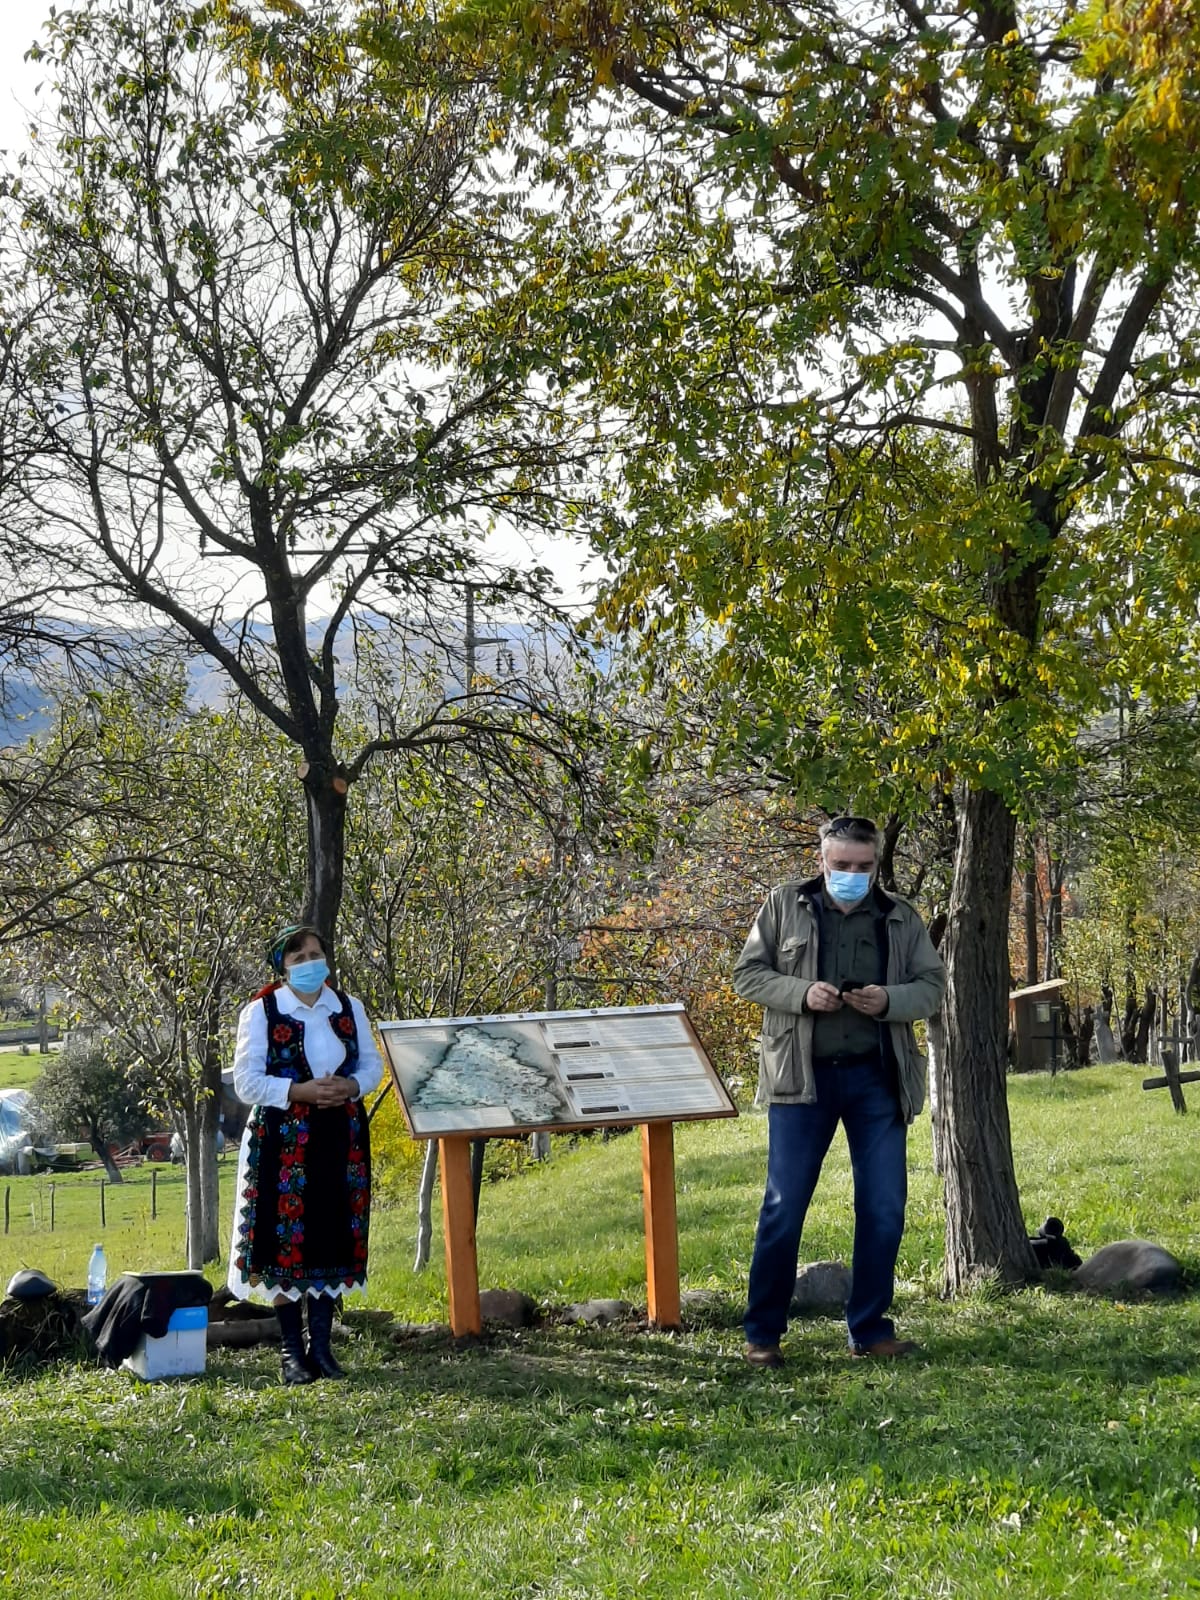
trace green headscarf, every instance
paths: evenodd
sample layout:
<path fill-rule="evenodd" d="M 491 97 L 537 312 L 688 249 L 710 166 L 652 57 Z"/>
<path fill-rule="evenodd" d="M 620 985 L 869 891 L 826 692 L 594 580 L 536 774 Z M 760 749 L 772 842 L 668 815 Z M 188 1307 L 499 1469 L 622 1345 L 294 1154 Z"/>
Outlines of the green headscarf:
<path fill-rule="evenodd" d="M 268 948 L 268 960 L 273 971 L 282 977 L 283 971 L 283 960 L 286 947 L 301 935 L 312 934 L 325 950 L 325 939 L 317 928 L 311 924 L 295 923 L 286 926 L 279 932 Z"/>

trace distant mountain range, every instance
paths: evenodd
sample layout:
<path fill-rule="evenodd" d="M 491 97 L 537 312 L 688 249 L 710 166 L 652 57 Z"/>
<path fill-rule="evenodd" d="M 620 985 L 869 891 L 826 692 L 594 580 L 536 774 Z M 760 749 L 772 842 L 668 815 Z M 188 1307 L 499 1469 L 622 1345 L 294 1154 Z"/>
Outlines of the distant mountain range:
<path fill-rule="evenodd" d="M 21 743 L 45 730 L 49 724 L 56 695 L 54 684 L 62 678 L 64 652 L 48 654 L 39 670 L 6 663 L 0 655 L 0 747 Z M 541 664 L 560 655 L 565 641 L 527 623 L 477 619 L 476 671 L 500 679 L 516 676 L 537 678 L 545 670 Z M 202 654 L 191 659 L 187 667 L 191 702 L 197 706 L 219 706 L 230 693 L 230 680 L 216 661 Z M 462 690 L 465 661 L 465 642 L 437 642 L 414 635 L 406 641 L 411 654 L 418 659 L 439 658 L 446 693 Z M 172 635 L 164 630 L 134 630 L 114 636 L 114 655 L 144 643 L 148 655 L 169 654 Z M 382 629 L 379 618 L 358 618 L 344 625 L 338 653 L 349 664 L 354 629 Z M 310 622 L 309 634 L 315 648 L 323 636 L 324 618 Z M 266 643 L 270 630 L 251 623 L 249 631 Z"/>

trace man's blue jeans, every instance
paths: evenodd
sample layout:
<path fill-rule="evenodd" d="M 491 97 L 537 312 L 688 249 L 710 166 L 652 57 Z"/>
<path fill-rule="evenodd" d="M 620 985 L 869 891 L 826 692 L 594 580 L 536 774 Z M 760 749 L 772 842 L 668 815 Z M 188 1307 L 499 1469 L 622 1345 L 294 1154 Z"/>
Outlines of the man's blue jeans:
<path fill-rule="evenodd" d="M 894 1325 L 886 1314 L 893 1298 L 895 1265 L 903 1230 L 907 1189 L 906 1130 L 892 1073 L 881 1064 L 816 1068 L 818 1102 L 814 1104 L 774 1104 L 769 1107 L 769 1146 L 766 1191 L 758 1223 L 744 1327 L 750 1344 L 776 1345 L 785 1331 L 795 1281 L 802 1226 L 839 1119 L 845 1126 L 853 1173 L 855 1219 L 851 1291 L 846 1311 L 850 1345 L 865 1346 L 894 1335 Z"/>

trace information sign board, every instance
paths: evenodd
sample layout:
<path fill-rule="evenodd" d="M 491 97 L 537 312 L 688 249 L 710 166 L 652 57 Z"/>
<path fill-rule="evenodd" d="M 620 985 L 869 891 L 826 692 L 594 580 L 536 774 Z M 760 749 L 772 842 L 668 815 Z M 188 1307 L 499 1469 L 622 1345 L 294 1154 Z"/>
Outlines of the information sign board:
<path fill-rule="evenodd" d="M 411 1133 L 417 1138 L 501 1136 L 595 1126 L 736 1116 L 736 1108 L 708 1057 L 682 1004 L 384 1022 L 379 1030 Z"/>

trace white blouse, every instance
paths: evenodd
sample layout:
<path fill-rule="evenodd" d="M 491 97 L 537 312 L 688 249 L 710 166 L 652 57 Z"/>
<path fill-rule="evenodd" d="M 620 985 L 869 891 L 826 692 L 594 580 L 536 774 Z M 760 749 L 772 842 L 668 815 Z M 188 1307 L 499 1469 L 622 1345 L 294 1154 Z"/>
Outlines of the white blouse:
<path fill-rule="evenodd" d="M 288 1104 L 289 1079 L 266 1074 L 267 1022 L 264 1000 L 259 997 L 246 1005 L 239 1016 L 233 1072 L 234 1091 L 245 1104 L 284 1108 Z M 340 1011 L 339 999 L 326 984 L 311 1005 L 306 1005 L 286 983 L 273 992 L 280 1014 L 298 1019 L 304 1026 L 304 1056 L 315 1079 L 332 1075 L 346 1058 L 346 1043 L 334 1032 L 330 1019 Z M 361 1099 L 377 1089 L 382 1079 L 382 1061 L 363 1007 L 357 999 L 350 997 L 357 1033 L 359 1055 L 355 1073 Z"/>

